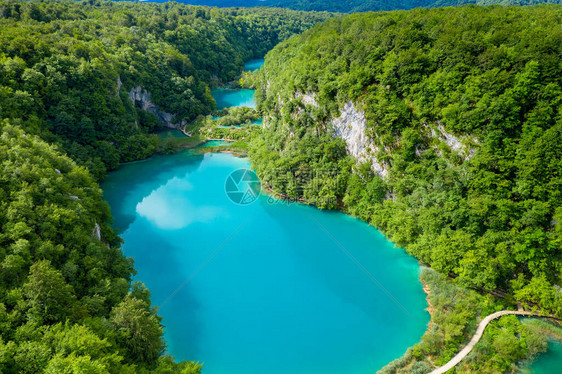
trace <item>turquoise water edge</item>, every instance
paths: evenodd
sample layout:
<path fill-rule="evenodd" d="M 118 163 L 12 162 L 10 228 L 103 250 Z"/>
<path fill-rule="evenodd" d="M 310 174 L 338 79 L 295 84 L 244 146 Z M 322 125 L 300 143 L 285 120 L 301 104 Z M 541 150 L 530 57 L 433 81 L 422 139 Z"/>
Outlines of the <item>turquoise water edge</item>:
<path fill-rule="evenodd" d="M 371 373 L 403 354 L 408 347 L 418 342 L 429 321 L 425 296 L 418 278 L 419 267 L 416 261 L 402 250 L 394 247 L 373 227 L 341 213 L 321 211 L 311 207 L 277 202 L 265 196 L 246 206 L 236 205 L 229 200 L 224 191 L 225 180 L 233 170 L 250 167 L 248 160 L 221 153 L 201 154 L 188 150 L 172 155 L 157 156 L 141 163 L 129 164 L 110 174 L 103 185 L 104 193 L 124 241 L 123 252 L 134 259 L 138 274 L 135 279 L 143 281 L 152 292 L 152 299 L 162 316 L 169 353 L 181 360 L 198 360 L 204 362 L 204 374 L 301 373 Z M 369 272 L 362 271 L 358 263 Z"/>
<path fill-rule="evenodd" d="M 265 61 L 263 58 L 256 58 L 258 59 L 254 59 L 247 61 L 244 65 L 244 70 L 247 71 L 252 71 L 259 70 L 263 65 Z"/>
<path fill-rule="evenodd" d="M 533 361 L 525 365 L 523 369 L 519 372 L 522 374 L 558 374 L 562 373 L 562 341 L 549 341 L 548 346 L 548 351 L 540 355 Z"/>

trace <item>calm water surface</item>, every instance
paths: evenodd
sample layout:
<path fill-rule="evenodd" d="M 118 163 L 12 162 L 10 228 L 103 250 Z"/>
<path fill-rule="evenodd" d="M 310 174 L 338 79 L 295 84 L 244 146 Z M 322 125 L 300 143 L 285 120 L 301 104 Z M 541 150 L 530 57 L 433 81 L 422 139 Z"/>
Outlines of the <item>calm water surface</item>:
<path fill-rule="evenodd" d="M 217 104 L 217 110 L 238 106 L 244 106 L 252 108 L 256 108 L 256 104 L 254 98 L 255 90 L 247 89 L 238 89 L 219 88 L 211 90 L 211 93 Z"/>
<path fill-rule="evenodd" d="M 212 90 L 211 93 L 217 104 L 217 110 L 238 106 L 246 106 L 252 108 L 256 108 L 254 97 L 255 90 L 247 89 L 236 89 L 218 88 Z M 254 71 L 259 69 L 264 63 L 264 59 L 253 59 L 245 63 L 244 68 L 245 71 Z"/>
<path fill-rule="evenodd" d="M 111 206 L 116 226 L 122 233 L 125 254 L 134 258 L 138 274 L 135 278 L 146 283 L 163 319 L 169 353 L 181 360 L 196 360 L 204 362 L 203 374 L 343 374 L 369 374 L 404 353 L 408 347 L 418 342 L 429 321 L 424 293 L 418 279 L 419 267 L 414 259 L 392 245 L 375 229 L 358 220 L 339 213 L 320 211 L 308 206 L 282 204 L 261 196 L 255 203 L 245 206 L 234 205 L 224 193 L 224 181 L 233 170 L 250 167 L 247 160 L 220 153 L 199 155 L 191 150 L 172 155 L 157 156 L 143 162 L 125 165 L 109 175 L 103 186 L 105 197 Z"/>
<path fill-rule="evenodd" d="M 259 70 L 264 63 L 264 59 L 262 58 L 260 59 L 254 59 L 247 61 L 244 65 L 244 70 L 247 71 L 252 71 Z"/>

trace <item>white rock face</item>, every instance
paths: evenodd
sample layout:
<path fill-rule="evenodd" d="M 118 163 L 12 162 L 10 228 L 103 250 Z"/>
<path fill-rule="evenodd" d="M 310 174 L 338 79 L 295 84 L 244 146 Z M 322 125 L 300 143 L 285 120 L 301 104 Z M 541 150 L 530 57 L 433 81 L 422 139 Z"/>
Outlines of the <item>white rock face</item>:
<path fill-rule="evenodd" d="M 144 90 L 141 86 L 137 86 L 132 89 L 129 93 L 129 97 L 134 105 L 138 106 L 142 109 L 155 115 L 162 124 L 169 128 L 176 129 L 182 128 L 186 125 L 186 121 L 182 121 L 181 123 L 174 123 L 172 114 L 159 110 L 157 106 L 151 102 L 150 97 L 150 93 Z"/>
<path fill-rule="evenodd" d="M 116 96 L 118 96 L 120 91 L 120 89 L 122 86 L 122 82 L 120 78 L 120 76 L 118 76 L 117 83 L 116 92 Z"/>
<path fill-rule="evenodd" d="M 300 98 L 302 102 L 306 105 L 310 105 L 315 107 L 319 107 L 319 105 L 316 100 L 316 95 L 313 93 L 296 93 L 294 98 Z"/>
<path fill-rule="evenodd" d="M 380 162 L 378 160 L 374 154 L 378 149 L 367 136 L 366 131 L 367 120 L 363 111 L 357 109 L 351 101 L 345 102 L 345 104 L 340 116 L 331 120 L 330 124 L 334 132 L 334 136 L 339 137 L 345 140 L 347 150 L 351 156 L 355 157 L 358 161 L 363 162 L 367 161 L 371 163 L 373 171 L 383 179 L 388 175 L 388 170 L 387 166 Z"/>
<path fill-rule="evenodd" d="M 101 241 L 101 229 L 98 223 L 96 222 L 94 226 L 94 228 L 92 234 L 93 237 L 96 238 Z"/>
<path fill-rule="evenodd" d="M 433 129 L 430 130 L 431 136 L 440 140 L 447 144 L 451 150 L 456 152 L 463 156 L 465 160 L 471 159 L 476 153 L 476 149 L 470 147 L 464 144 L 468 139 L 466 138 L 462 139 L 446 131 L 443 125 L 439 124 L 437 126 L 437 132 Z M 477 143 L 477 139 L 469 139 L 473 142 Z"/>

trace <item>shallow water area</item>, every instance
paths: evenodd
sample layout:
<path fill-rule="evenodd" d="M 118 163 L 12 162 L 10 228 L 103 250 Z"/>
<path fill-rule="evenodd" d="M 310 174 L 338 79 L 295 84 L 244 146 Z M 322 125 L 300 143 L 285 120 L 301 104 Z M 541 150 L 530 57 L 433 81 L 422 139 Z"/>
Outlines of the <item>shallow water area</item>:
<path fill-rule="evenodd" d="M 179 130 L 173 129 L 158 129 L 153 133 L 157 135 L 159 139 L 180 138 L 186 138 L 185 134 Z"/>
<path fill-rule="evenodd" d="M 562 341 L 555 341 L 551 340 L 548 344 L 548 351 L 538 356 L 530 363 L 525 366 L 520 372 L 520 374 L 558 374 L 562 373 Z"/>
<path fill-rule="evenodd" d="M 232 142 L 221 140 L 210 140 L 198 147 L 201 148 L 206 148 L 211 147 L 222 146 L 232 144 Z"/>

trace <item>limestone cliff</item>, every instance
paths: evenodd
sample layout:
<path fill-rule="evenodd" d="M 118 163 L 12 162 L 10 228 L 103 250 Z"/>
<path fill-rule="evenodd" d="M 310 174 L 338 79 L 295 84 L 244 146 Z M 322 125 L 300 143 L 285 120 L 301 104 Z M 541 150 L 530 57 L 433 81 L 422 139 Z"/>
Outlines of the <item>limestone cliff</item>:
<path fill-rule="evenodd" d="M 388 166 L 378 160 L 374 154 L 378 149 L 368 137 L 366 133 L 367 123 L 366 117 L 364 111 L 358 110 L 351 101 L 347 101 L 344 106 L 339 116 L 331 120 L 330 123 L 334 135 L 345 140 L 348 153 L 360 162 L 370 162 L 373 172 L 384 179 L 388 174 Z"/>
<path fill-rule="evenodd" d="M 456 152 L 460 155 L 466 160 L 471 159 L 475 155 L 476 151 L 474 146 L 478 145 L 478 141 L 476 138 L 467 136 L 463 137 L 458 137 L 446 131 L 442 124 L 438 123 L 438 125 L 434 128 L 430 128 L 430 133 L 431 137 L 439 140 L 445 143 L 452 151 Z"/>
<path fill-rule="evenodd" d="M 339 137 L 345 141 L 347 152 L 359 162 L 369 162 L 375 174 L 384 179 L 388 176 L 390 165 L 386 162 L 381 161 L 377 158 L 377 154 L 380 150 L 369 136 L 367 129 L 367 119 L 364 111 L 360 109 L 351 101 L 347 101 L 338 116 L 329 120 L 327 128 L 334 137 Z M 459 154 L 466 161 L 475 156 L 478 140 L 473 137 L 463 136 L 459 137 L 446 131 L 441 122 L 431 125 L 425 125 L 421 131 L 424 138 L 428 140 L 429 144 L 421 145 L 415 150 L 418 157 L 427 150 L 427 146 L 436 149 L 437 153 L 441 154 L 438 144 L 445 143 L 450 150 Z M 309 114 L 305 106 L 319 107 L 316 94 L 312 92 L 296 92 L 291 96 L 295 99 L 299 100 L 304 106 L 297 107 L 292 114 L 294 118 L 303 113 Z M 285 105 L 278 92 L 278 107 Z M 289 136 L 293 135 L 289 129 Z"/>
<path fill-rule="evenodd" d="M 186 121 L 182 121 L 178 123 L 173 121 L 174 115 L 160 110 L 158 108 L 155 104 L 151 102 L 150 93 L 140 86 L 137 86 L 130 90 L 129 97 L 133 104 L 146 111 L 155 115 L 160 122 L 161 123 L 168 128 L 177 129 L 183 128 L 186 124 Z"/>

